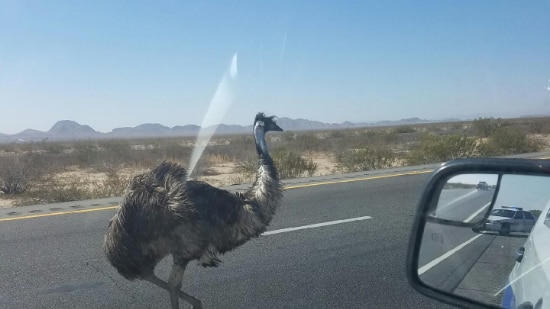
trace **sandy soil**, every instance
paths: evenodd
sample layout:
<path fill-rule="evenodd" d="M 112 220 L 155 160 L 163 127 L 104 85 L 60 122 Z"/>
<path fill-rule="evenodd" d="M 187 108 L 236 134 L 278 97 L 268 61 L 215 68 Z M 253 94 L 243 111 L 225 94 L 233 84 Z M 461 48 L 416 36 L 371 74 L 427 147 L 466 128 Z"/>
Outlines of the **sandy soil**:
<path fill-rule="evenodd" d="M 235 184 L 252 182 L 253 178 L 246 178 L 235 171 L 236 164 L 231 162 L 223 162 L 223 159 L 214 157 L 209 160 L 210 167 L 209 170 L 209 176 L 201 176 L 200 180 L 207 182 L 217 187 Z M 67 171 L 55 175 L 55 178 L 63 182 L 69 183 L 77 179 L 91 186 L 97 185 L 107 178 L 107 174 L 88 170 L 82 170 L 75 167 L 69 167 Z M 318 164 L 317 170 L 313 176 L 317 176 L 334 174 L 336 170 L 335 164 L 329 156 L 321 153 L 310 154 L 314 162 Z M 0 208 L 8 208 L 13 207 L 17 199 L 10 198 L 0 195 Z M 126 168 L 121 170 L 117 171 L 122 177 L 128 177 L 144 171 L 130 168 Z"/>
<path fill-rule="evenodd" d="M 6 199 L 0 198 L 0 209 L 3 208 L 9 208 L 13 207 L 13 205 L 16 200 L 14 199 Z"/>
<path fill-rule="evenodd" d="M 253 178 L 247 179 L 235 171 L 236 163 L 226 163 L 217 162 L 210 167 L 210 170 L 217 175 L 205 176 L 200 177 L 200 180 L 207 182 L 215 186 L 223 186 L 235 184 L 252 182 Z M 313 161 L 318 164 L 317 170 L 314 174 L 314 176 L 321 176 L 334 174 L 336 169 L 336 165 L 329 156 L 319 153 L 310 155 Z"/>
<path fill-rule="evenodd" d="M 246 178 L 235 171 L 236 164 L 231 162 L 225 162 L 224 158 L 214 156 L 208 159 L 210 166 L 208 176 L 201 176 L 200 180 L 205 181 L 215 186 L 224 186 L 233 184 L 253 182 L 252 178 Z M 76 179 L 83 180 L 91 185 L 100 183 L 107 177 L 107 173 L 101 173 L 89 170 L 83 170 L 73 167 L 64 172 L 54 176 L 58 179 L 69 183 Z M 309 153 L 308 156 L 319 166 L 313 176 L 321 176 L 330 175 L 338 173 L 337 167 L 333 159 L 328 155 L 324 153 Z M 542 145 L 542 151 L 550 151 L 550 135 L 534 135 L 533 137 L 539 141 Z M 9 198 L 0 194 L 0 208 L 12 208 L 17 200 L 13 198 Z M 143 170 L 128 168 L 117 171 L 122 177 L 129 177 L 138 173 L 143 172 Z M 403 162 L 396 162 L 397 165 Z"/>

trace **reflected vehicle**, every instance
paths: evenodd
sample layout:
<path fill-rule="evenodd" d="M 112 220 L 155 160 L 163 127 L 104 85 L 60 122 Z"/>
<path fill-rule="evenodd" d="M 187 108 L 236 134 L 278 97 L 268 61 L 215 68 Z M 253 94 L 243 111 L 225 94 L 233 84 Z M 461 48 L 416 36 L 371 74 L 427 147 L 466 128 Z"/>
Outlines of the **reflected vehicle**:
<path fill-rule="evenodd" d="M 478 183 L 484 182 L 486 186 L 496 186 L 498 180 L 498 176 L 494 175 L 479 173 L 473 173 L 471 174 L 463 174 L 450 178 L 445 184 L 439 196 L 438 207 L 433 209 L 433 215 L 441 219 L 457 220 L 458 218 L 466 222 L 470 222 L 474 220 L 481 221 L 479 215 L 491 205 L 495 196 L 495 190 L 478 190 Z M 482 178 L 484 181 L 480 181 Z"/>
<path fill-rule="evenodd" d="M 450 161 L 441 165 L 430 177 L 421 198 L 412 230 L 407 261 L 407 276 L 410 283 L 415 289 L 425 295 L 455 306 L 469 308 L 550 308 L 550 299 L 545 300 L 550 291 L 549 277 L 550 269 L 546 264 L 550 259 L 550 208 L 550 160 L 507 159 L 466 159 Z M 494 190 L 476 190 L 477 181 L 464 182 L 457 179 L 472 179 L 473 174 L 477 178 L 494 177 Z M 543 212 L 537 221 L 533 213 Z M 499 233 L 485 232 L 491 230 Z"/>
<path fill-rule="evenodd" d="M 472 228 L 473 232 L 486 231 L 497 231 L 501 235 L 507 236 L 512 232 L 518 232 L 529 233 L 533 227 L 536 221 L 536 219 L 534 215 L 528 211 L 524 211 L 522 207 L 513 207 L 503 206 L 500 208 L 496 208 L 491 211 L 489 218 L 485 221 L 481 227 Z"/>
<path fill-rule="evenodd" d="M 524 246 L 519 247 L 517 251 L 516 262 L 512 271 L 509 276 L 508 284 L 505 288 L 502 303 L 502 307 L 512 309 L 520 307 L 523 308 L 545 308 L 550 307 L 550 246 L 548 245 L 550 238 L 550 200 L 536 222 Z"/>
<path fill-rule="evenodd" d="M 476 188 L 480 190 L 487 190 L 489 189 L 489 185 L 485 181 L 481 181 L 477 184 Z"/>

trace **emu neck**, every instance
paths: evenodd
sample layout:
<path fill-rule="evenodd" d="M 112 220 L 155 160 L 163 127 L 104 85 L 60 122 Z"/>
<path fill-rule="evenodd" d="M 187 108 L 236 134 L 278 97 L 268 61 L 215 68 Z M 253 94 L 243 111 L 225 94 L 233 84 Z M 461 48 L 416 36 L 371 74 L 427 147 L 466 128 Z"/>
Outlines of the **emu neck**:
<path fill-rule="evenodd" d="M 265 140 L 265 132 L 263 127 L 256 124 L 254 128 L 254 135 L 256 147 L 257 152 L 260 158 L 269 157 L 269 152 L 268 154 L 267 146 Z"/>
<path fill-rule="evenodd" d="M 259 166 L 257 172 L 256 179 L 252 187 L 248 192 L 249 196 L 260 209 L 258 210 L 263 218 L 266 225 L 271 219 L 282 198 L 282 190 L 279 181 L 279 176 L 273 161 L 268 152 L 265 140 L 265 132 L 263 126 L 256 124 L 254 128 L 254 135 L 256 143 L 256 147 L 259 157 Z"/>
<path fill-rule="evenodd" d="M 265 140 L 265 135 L 264 124 L 260 121 L 256 121 L 253 132 L 256 144 L 256 149 L 259 156 L 259 163 L 255 180 L 251 188 L 243 194 L 237 195 L 242 202 L 239 214 L 238 222 L 233 226 L 229 233 L 223 235 L 229 235 L 229 243 L 221 243 L 216 246 L 220 252 L 224 252 L 242 244 L 249 239 L 253 237 L 257 237 L 266 230 L 282 200 L 283 192 L 279 179 L 278 173 L 273 161 L 268 152 Z"/>

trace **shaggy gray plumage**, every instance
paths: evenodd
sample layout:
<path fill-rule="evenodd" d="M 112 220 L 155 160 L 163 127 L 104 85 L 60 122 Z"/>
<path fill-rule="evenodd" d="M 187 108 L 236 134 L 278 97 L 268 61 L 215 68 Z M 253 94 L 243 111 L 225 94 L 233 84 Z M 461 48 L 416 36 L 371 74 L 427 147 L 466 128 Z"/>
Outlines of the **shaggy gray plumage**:
<path fill-rule="evenodd" d="M 262 113 L 257 113 L 254 123 L 254 136 L 259 159 L 259 166 L 255 181 L 250 189 L 244 193 L 233 193 L 216 188 L 204 182 L 188 180 L 185 168 L 175 163 L 164 162 L 151 171 L 135 176 L 132 180 L 106 232 L 103 247 L 109 261 L 123 277 L 129 280 L 141 279 L 146 280 L 170 292 L 172 309 L 179 308 L 179 297 L 188 302 L 195 308 L 201 308 L 201 301 L 181 291 L 183 275 L 186 265 L 193 260 L 198 260 L 203 267 L 218 266 L 219 262 L 218 255 L 234 249 L 265 231 L 282 200 L 283 192 L 276 169 L 266 147 L 265 134 L 270 131 L 283 131 L 271 117 L 267 117 Z M 168 255 L 173 255 L 173 266 L 168 282 L 159 279 L 154 273 L 155 265 Z"/>

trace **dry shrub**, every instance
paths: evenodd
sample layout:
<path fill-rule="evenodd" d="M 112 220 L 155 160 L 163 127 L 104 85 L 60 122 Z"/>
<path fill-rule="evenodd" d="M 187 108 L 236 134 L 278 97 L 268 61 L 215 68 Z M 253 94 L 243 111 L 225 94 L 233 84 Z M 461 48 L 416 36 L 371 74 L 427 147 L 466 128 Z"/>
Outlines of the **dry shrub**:
<path fill-rule="evenodd" d="M 296 178 L 304 176 L 312 176 L 315 172 L 318 166 L 312 159 L 304 158 L 295 152 L 287 150 L 286 148 L 277 148 L 272 151 L 272 156 L 274 163 L 278 170 L 280 179 L 285 179 Z M 256 159 L 249 157 L 237 164 L 236 170 L 243 178 L 248 179 L 252 177 L 256 174 L 258 167 L 258 159 Z"/>
<path fill-rule="evenodd" d="M 346 150 L 336 155 L 336 160 L 338 168 L 343 172 L 355 172 L 386 168 L 393 166 L 393 165 L 396 160 L 396 156 L 390 149 L 378 148 L 365 148 L 363 149 L 356 149 Z"/>
<path fill-rule="evenodd" d="M 416 165 L 425 164 L 448 161 L 453 159 L 471 157 L 477 155 L 477 143 L 475 138 L 468 137 L 461 135 L 454 135 L 440 136 L 432 133 L 424 135 L 419 144 L 410 151 L 407 158 L 408 165 Z"/>
<path fill-rule="evenodd" d="M 529 121 L 528 128 L 529 133 L 538 134 L 550 134 L 550 119 L 547 117 L 543 118 L 533 118 Z"/>
<path fill-rule="evenodd" d="M 0 162 L 0 191 L 6 194 L 19 194 L 24 193 L 41 174 L 41 160 L 33 154 L 26 154 L 13 157 L 2 158 Z"/>
<path fill-rule="evenodd" d="M 129 177 L 125 177 L 113 170 L 107 174 L 105 178 L 101 180 L 92 180 L 88 178 L 73 177 L 69 179 L 50 174 L 43 177 L 39 184 L 26 192 L 18 202 L 17 205 L 26 205 L 48 203 L 57 203 L 109 197 L 113 197 L 122 196 L 129 182 Z"/>
<path fill-rule="evenodd" d="M 238 173 L 240 174 L 231 175 L 228 179 L 227 184 L 230 185 L 235 185 L 247 183 L 250 183 L 254 181 L 254 175 L 246 175 L 242 173 Z"/>
<path fill-rule="evenodd" d="M 394 129 L 394 132 L 398 134 L 412 133 L 416 132 L 416 129 L 414 127 L 407 125 L 403 125 Z"/>
<path fill-rule="evenodd" d="M 41 203 L 53 203 L 75 201 L 90 199 L 94 196 L 90 193 L 91 182 L 85 178 L 75 178 L 68 181 L 53 175 L 47 175 L 41 180 L 40 184 L 27 192 L 20 204 L 27 205 Z"/>
<path fill-rule="evenodd" d="M 255 175 L 256 175 L 258 167 L 258 160 L 257 158 L 247 157 L 247 158 L 236 164 L 235 171 L 236 172 L 242 177 L 246 179 L 251 179 L 253 180 Z"/>
<path fill-rule="evenodd" d="M 539 151 L 541 147 L 541 144 L 530 138 L 516 126 L 507 126 L 505 127 L 501 127 L 495 130 L 494 134 L 489 137 L 485 143 L 480 146 L 480 154 L 483 156 L 490 156 L 505 155 L 526 153 Z"/>
<path fill-rule="evenodd" d="M 472 121 L 472 126 L 474 130 L 479 137 L 488 137 L 492 135 L 499 127 L 510 125 L 509 121 L 505 121 L 504 119 L 498 118 L 497 119 L 491 118 L 479 118 Z"/>
<path fill-rule="evenodd" d="M 217 165 L 225 163 L 232 162 L 232 160 L 227 154 L 223 153 L 217 153 L 215 154 L 209 154 L 207 158 L 207 161 L 212 165 Z"/>
<path fill-rule="evenodd" d="M 295 152 L 289 151 L 285 148 L 278 148 L 273 151 L 273 159 L 278 169 L 279 173 L 281 179 L 285 179 L 296 178 L 304 176 L 312 176 L 315 172 L 318 166 L 313 160 L 308 158 L 304 158 Z"/>
<path fill-rule="evenodd" d="M 94 198 L 115 197 L 122 196 L 128 185 L 131 177 L 127 177 L 120 175 L 116 170 L 112 170 L 107 173 L 105 178 L 100 182 L 95 184 L 92 190 L 92 195 Z"/>

